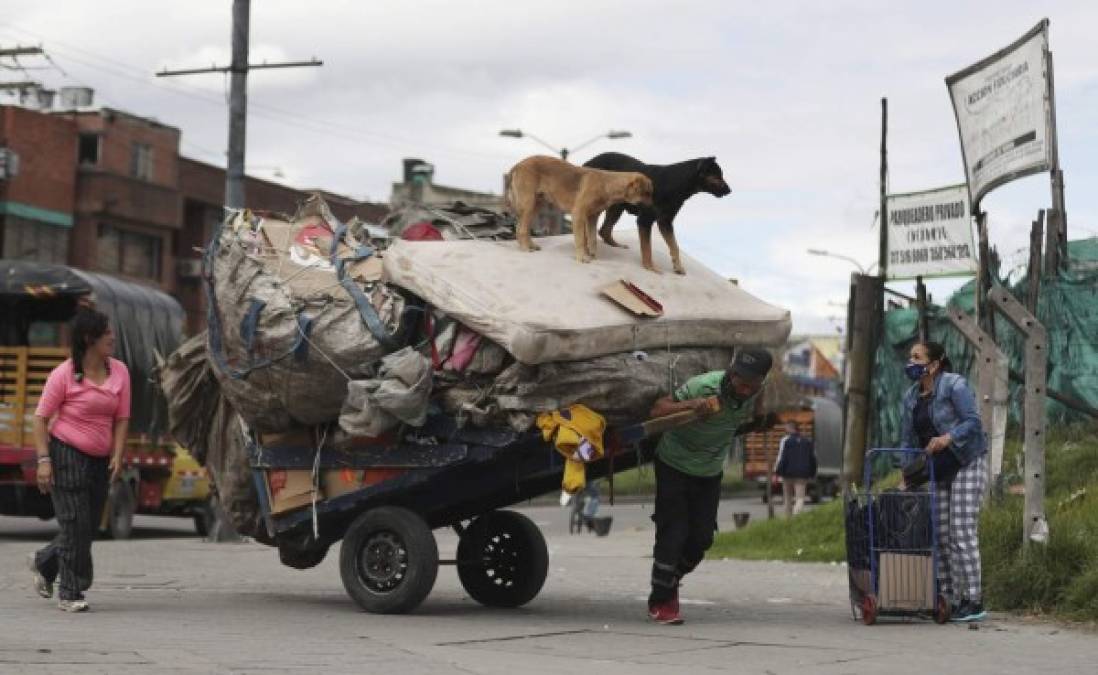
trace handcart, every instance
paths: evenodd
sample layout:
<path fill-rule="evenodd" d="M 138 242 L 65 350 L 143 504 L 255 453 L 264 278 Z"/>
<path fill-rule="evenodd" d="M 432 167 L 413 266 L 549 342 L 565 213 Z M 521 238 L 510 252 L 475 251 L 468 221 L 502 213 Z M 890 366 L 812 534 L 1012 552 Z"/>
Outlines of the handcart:
<path fill-rule="evenodd" d="M 872 626 L 880 616 L 930 618 L 941 625 L 950 619 L 950 604 L 940 591 L 936 574 L 938 559 L 936 487 L 932 462 L 927 461 L 930 481 L 923 487 L 887 488 L 881 468 L 891 469 L 918 459 L 921 449 L 872 449 L 866 455 L 863 487 L 846 493 L 845 499 L 845 530 L 851 609 L 855 619 Z"/>

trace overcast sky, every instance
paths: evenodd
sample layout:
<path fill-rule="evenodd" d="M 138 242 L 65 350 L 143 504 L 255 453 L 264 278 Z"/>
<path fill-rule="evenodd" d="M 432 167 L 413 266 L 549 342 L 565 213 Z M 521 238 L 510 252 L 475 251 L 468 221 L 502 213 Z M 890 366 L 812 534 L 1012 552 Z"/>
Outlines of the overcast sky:
<path fill-rule="evenodd" d="M 842 318 L 852 264 L 806 254 L 812 246 L 848 255 L 867 265 L 876 259 L 878 235 L 872 224 L 877 205 L 881 96 L 889 97 L 890 192 L 906 192 L 964 182 L 958 134 L 943 78 L 1007 45 L 1046 16 L 1051 20 L 1050 45 L 1055 55 L 1057 116 L 1071 238 L 1098 236 L 1098 3 L 1091 1 L 893 2 L 847 0 L 786 2 L 619 0 L 319 1 L 255 0 L 251 12 L 252 61 L 321 58 L 324 67 L 253 72 L 249 78 L 248 166 L 268 179 L 278 166 L 288 182 L 385 202 L 404 156 L 420 157 L 435 163 L 437 183 L 498 193 L 502 174 L 522 157 L 543 151 L 534 141 L 498 137 L 499 129 L 519 127 L 557 145 L 573 146 L 610 129 L 630 130 L 633 139 L 599 141 L 572 158 L 581 162 L 601 151 L 618 150 L 656 164 L 715 154 L 734 192 L 723 200 L 700 194 L 689 201 L 676 221 L 682 249 L 762 298 L 792 310 L 796 332 L 833 332 Z M 230 52 L 231 0 L 177 2 L 48 0 L 6 0 L 0 23 L 0 45 L 42 44 L 53 61 L 25 57 L 28 75 L 52 87 L 79 84 L 95 88 L 98 102 L 181 128 L 183 154 L 223 166 L 227 122 L 227 79 L 220 74 L 154 79 L 156 69 L 226 65 Z M 1047 173 L 1001 187 L 984 199 L 993 243 L 1010 263 L 1027 242 L 1030 223 L 1050 200 Z M 932 281 L 931 291 L 939 301 L 960 282 Z"/>

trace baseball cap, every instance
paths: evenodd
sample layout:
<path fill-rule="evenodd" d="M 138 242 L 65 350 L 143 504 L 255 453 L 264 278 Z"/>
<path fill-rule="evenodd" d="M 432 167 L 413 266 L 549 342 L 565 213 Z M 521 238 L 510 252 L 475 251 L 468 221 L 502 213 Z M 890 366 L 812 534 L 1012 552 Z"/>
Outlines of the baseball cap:
<path fill-rule="evenodd" d="M 771 355 L 767 350 L 760 348 L 740 348 L 736 353 L 733 360 L 727 369 L 733 373 L 749 379 L 762 379 L 770 372 L 773 360 Z"/>

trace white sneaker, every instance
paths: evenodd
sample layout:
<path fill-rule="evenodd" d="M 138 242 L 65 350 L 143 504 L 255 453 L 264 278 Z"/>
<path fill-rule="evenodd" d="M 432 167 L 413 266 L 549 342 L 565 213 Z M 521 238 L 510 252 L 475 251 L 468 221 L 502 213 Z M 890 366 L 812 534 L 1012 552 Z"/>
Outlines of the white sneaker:
<path fill-rule="evenodd" d="M 89 611 L 89 604 L 84 600 L 59 600 L 58 607 L 63 611 L 73 613 Z"/>
<path fill-rule="evenodd" d="M 45 579 L 38 569 L 35 560 L 35 553 L 30 553 L 27 558 L 28 567 L 32 573 L 33 585 L 36 592 L 43 598 L 52 598 L 54 589 L 53 584 Z"/>

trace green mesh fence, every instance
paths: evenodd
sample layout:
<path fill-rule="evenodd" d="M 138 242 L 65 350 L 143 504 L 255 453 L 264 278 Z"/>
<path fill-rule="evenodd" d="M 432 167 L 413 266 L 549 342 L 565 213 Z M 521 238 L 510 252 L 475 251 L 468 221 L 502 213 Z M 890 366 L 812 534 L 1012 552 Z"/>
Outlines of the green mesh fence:
<path fill-rule="evenodd" d="M 1068 269 L 1053 277 L 1042 279 L 1037 314 L 1049 333 L 1048 388 L 1098 408 L 1098 238 L 1068 242 Z M 918 317 L 915 309 L 899 309 L 886 312 L 883 338 L 876 354 L 871 393 L 875 414 L 871 432 L 872 444 L 879 446 L 892 446 L 899 442 L 900 406 L 903 393 L 910 384 L 902 372 L 909 352 L 918 335 Z M 974 352 L 962 335 L 953 327 L 941 307 L 933 307 L 928 312 L 930 339 L 943 344 L 957 371 L 970 376 Z M 995 324 L 996 334 L 1013 370 L 1022 372 L 1024 338 L 1008 321 L 997 315 Z M 959 307 L 971 315 L 975 305 L 975 281 L 970 281 L 951 296 L 946 306 Z M 1085 418 L 1082 414 L 1049 398 L 1047 404 L 1050 424 L 1070 422 Z M 1022 386 L 1012 382 L 1010 390 L 1010 419 L 1016 423 L 1021 417 Z M 1006 286 L 1022 301 L 1029 281 L 1025 277 L 1009 285 L 1000 280 L 1000 284 Z"/>

